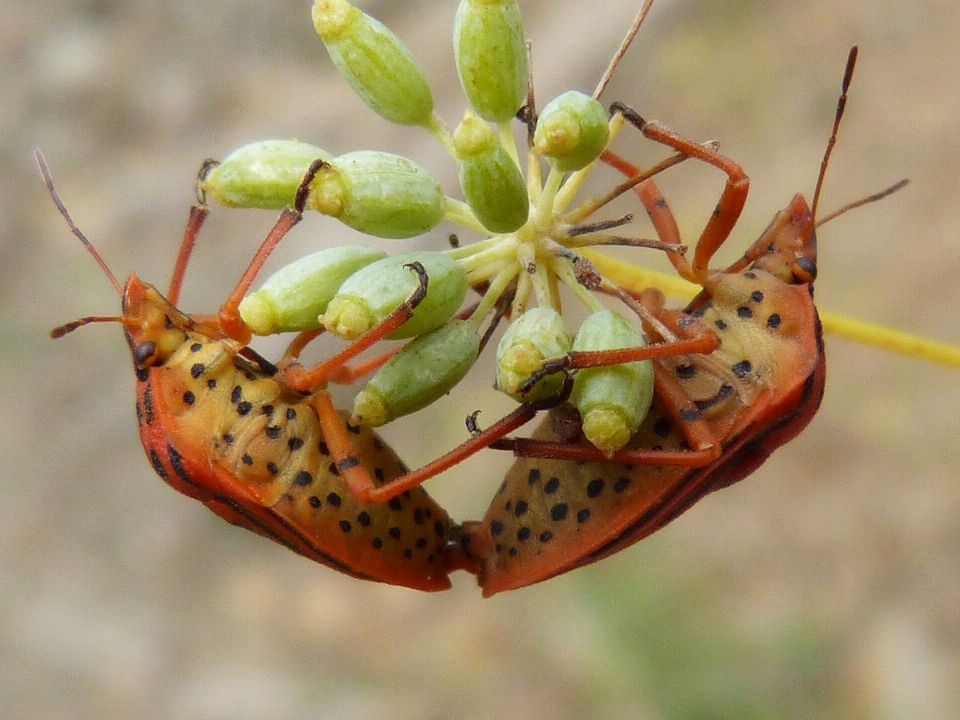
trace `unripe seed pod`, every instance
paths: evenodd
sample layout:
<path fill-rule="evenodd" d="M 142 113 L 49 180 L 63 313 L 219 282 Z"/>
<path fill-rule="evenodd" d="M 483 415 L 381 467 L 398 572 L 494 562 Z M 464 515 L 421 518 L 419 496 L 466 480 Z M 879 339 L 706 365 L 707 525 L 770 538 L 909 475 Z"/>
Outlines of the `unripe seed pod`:
<path fill-rule="evenodd" d="M 240 316 L 255 334 L 262 335 L 292 331 L 302 331 L 321 327 L 318 316 L 323 313 L 343 282 L 361 268 L 386 256 L 383 251 L 360 246 L 346 246 L 326 249 L 302 258 L 282 268 L 267 279 L 260 289 L 245 297 L 239 305 Z"/>
<path fill-rule="evenodd" d="M 480 335 L 468 321 L 453 320 L 411 341 L 381 367 L 355 398 L 351 424 L 378 427 L 397 418 L 424 408 L 450 391 L 467 373 L 477 358 L 480 346 Z"/>
<path fill-rule="evenodd" d="M 460 264 L 440 252 L 430 251 L 416 251 L 387 257 L 364 267 L 349 277 L 341 286 L 337 294 L 330 302 L 321 320 L 328 330 L 348 340 L 355 339 L 378 324 L 409 299 L 418 286 L 418 275 L 404 265 L 419 261 L 425 270 L 428 280 L 426 296 L 415 309 L 411 318 L 387 337 L 391 339 L 403 339 L 423 334 L 444 324 L 459 308 L 465 297 L 468 285 L 466 273 Z"/>
<path fill-rule="evenodd" d="M 653 367 L 649 360 L 609 366 L 580 369 L 575 377 L 571 400 L 581 413 L 584 434 L 591 443 L 607 455 L 611 454 L 624 447 L 636 431 L 649 410 L 653 395 Z M 583 323 L 573 343 L 573 351 L 609 350 L 644 346 L 645 341 L 641 333 L 623 317 L 609 310 L 603 310 L 591 314 Z"/>
<path fill-rule="evenodd" d="M 528 80 L 528 63 L 525 38 L 519 6 L 515 0 L 461 0 L 455 17 L 454 34 L 454 52 L 458 74 L 465 94 L 471 105 L 481 117 L 494 122 L 509 121 L 524 103 Z"/>
<path fill-rule="evenodd" d="M 484 227 L 492 233 L 506 233 L 515 231 L 526 223 L 529 215 L 529 199 L 523 178 L 516 164 L 500 144 L 492 128 L 483 120 L 467 109 L 463 120 L 454 132 L 454 144 L 460 185 L 468 204 Z"/>
<path fill-rule="evenodd" d="M 405 238 L 423 234 L 440 223 L 444 216 L 446 202 L 442 189 L 425 168 L 413 161 L 398 155 L 373 151 L 356 151 L 339 156 L 320 168 L 311 184 L 306 206 L 336 218 L 348 226 L 366 234 L 386 238 Z"/>
<path fill-rule="evenodd" d="M 548 103 L 539 116 L 534 137 L 534 147 L 548 159 L 552 167 L 561 172 L 570 172 L 582 169 L 598 158 L 609 140 L 609 127 L 605 110 L 597 100 L 578 91 L 567 91 Z"/>
<path fill-rule="evenodd" d="M 330 160 L 331 155 L 322 149 L 306 143 L 283 140 L 270 140 L 248 144 L 234 151 L 208 173 L 201 183 L 202 190 L 223 205 L 233 207 L 265 208 L 279 210 L 293 205 L 296 192 L 311 164 L 318 159 Z"/>
<path fill-rule="evenodd" d="M 497 388 L 521 403 L 535 402 L 557 395 L 562 389 L 565 377 L 564 373 L 554 373 L 543 378 L 524 394 L 519 389 L 532 373 L 540 369 L 545 361 L 565 356 L 571 349 L 573 339 L 560 313 L 549 307 L 536 307 L 528 310 L 510 324 L 502 337 L 497 350 Z"/>
<path fill-rule="evenodd" d="M 405 125 L 426 125 L 433 115 L 433 98 L 424 74 L 414 57 L 398 37 L 384 25 L 343 0 L 316 0 L 311 11 L 314 25 L 339 73 L 361 99 L 377 113 L 389 121 Z"/>

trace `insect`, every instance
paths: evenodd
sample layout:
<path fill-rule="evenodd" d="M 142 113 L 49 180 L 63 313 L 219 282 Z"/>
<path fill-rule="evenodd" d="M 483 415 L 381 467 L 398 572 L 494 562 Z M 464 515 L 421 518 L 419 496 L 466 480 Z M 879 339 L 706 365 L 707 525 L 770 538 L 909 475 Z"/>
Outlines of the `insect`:
<path fill-rule="evenodd" d="M 246 346 L 250 333 L 240 319 L 236 307 L 268 253 L 299 220 L 306 191 L 299 193 L 296 208 L 284 211 L 217 316 L 189 315 L 176 307 L 189 256 L 208 211 L 203 203 L 192 207 L 166 297 L 133 273 L 122 286 L 93 246 L 76 227 L 55 190 L 44 158 L 37 152 L 37 159 L 53 200 L 71 228 L 121 295 L 122 314 L 114 317 L 86 317 L 53 330 L 55 339 L 91 322 L 120 322 L 131 352 L 137 384 L 136 412 L 142 444 L 155 472 L 174 489 L 201 502 L 228 522 L 247 528 L 302 555 L 354 577 L 433 591 L 449 588 L 448 572 L 460 565 L 446 556 L 449 536 L 456 530 L 445 511 L 420 487 L 414 487 L 387 503 L 365 504 L 358 501 L 345 484 L 339 469 L 345 465 L 365 467 L 377 485 L 407 472 L 396 453 L 371 431 L 345 427 L 322 383 L 311 392 L 294 391 L 272 365 Z M 385 322 L 393 325 L 417 303 L 416 294 Z M 292 358 L 309 338 L 297 338 L 286 355 Z M 421 275 L 419 292 L 425 291 L 426 277 Z M 328 446 L 340 443 L 335 455 Z M 344 368 L 337 359 L 332 369 Z"/>
<path fill-rule="evenodd" d="M 723 271 L 709 270 L 709 261 L 735 225 L 746 198 L 749 181 L 742 169 L 728 158 L 644 119 L 628 108 L 616 107 L 649 138 L 722 169 L 729 177 L 716 209 L 700 236 L 692 262 L 678 255 L 669 255 L 679 274 L 704 288 L 683 311 L 666 310 L 658 290 L 637 293 L 643 308 L 669 328 L 679 329 L 701 322 L 714 332 L 720 344 L 713 353 L 669 355 L 655 361 L 655 397 L 653 407 L 627 447 L 606 460 L 579 436 L 577 420 L 564 405 L 551 411 L 531 438 L 504 438 L 491 445 L 519 455 L 482 520 L 463 524 L 465 551 L 480 563 L 478 578 L 485 596 L 531 584 L 609 556 L 654 532 L 684 512 L 706 494 L 739 481 L 757 469 L 775 449 L 795 437 L 816 414 L 824 389 L 825 363 L 822 330 L 813 299 L 813 285 L 816 275 L 816 210 L 826 168 L 843 112 L 857 53 L 854 46 L 848 59 L 832 133 L 823 159 L 811 209 L 799 193 L 737 261 Z M 652 179 L 635 188 L 662 241 L 679 244 L 679 231 L 667 205 Z M 637 168 L 609 153 L 604 160 L 628 175 L 636 175 Z M 547 370 L 585 366 L 587 358 L 566 357 Z M 618 362 L 645 357 L 645 349 L 625 353 Z M 881 197 L 901 187 L 904 182 L 848 208 Z M 645 330 L 655 335 L 663 333 L 645 322 Z"/>

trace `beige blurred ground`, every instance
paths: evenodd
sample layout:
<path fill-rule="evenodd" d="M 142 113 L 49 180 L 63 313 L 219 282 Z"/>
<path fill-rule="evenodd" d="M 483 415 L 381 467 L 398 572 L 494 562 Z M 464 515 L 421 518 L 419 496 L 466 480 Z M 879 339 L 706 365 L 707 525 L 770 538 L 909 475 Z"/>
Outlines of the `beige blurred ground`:
<path fill-rule="evenodd" d="M 0 389 L 0 716 L 12 718 L 408 718 L 950 718 L 960 705 L 960 373 L 828 339 L 830 376 L 824 406 L 810 428 L 748 480 L 703 502 L 668 529 L 598 566 L 484 602 L 465 574 L 448 593 L 433 596 L 353 581 L 234 528 L 167 488 L 153 475 L 136 439 L 129 358 L 117 327 L 91 327 L 53 344 L 48 328 L 83 314 L 116 312 L 117 296 L 59 219 L 42 188 L 30 152 L 42 146 L 74 217 L 121 276 L 131 270 L 166 284 L 200 160 L 266 137 L 299 137 L 338 153 L 364 146 L 403 152 L 423 161 L 451 188 L 454 173 L 420 133 L 381 122 L 343 88 L 310 28 L 307 2 L 57 1 L 34 3 L 0 0 L 0 312 Z M 608 93 L 696 139 L 715 138 L 752 176 L 751 198 L 726 258 L 736 256 L 796 191 L 812 192 L 848 47 L 859 42 L 862 58 L 823 201 L 827 210 L 909 176 L 913 184 L 896 197 L 833 222 L 820 232 L 820 306 L 960 342 L 960 5 L 946 0 L 659 1 Z M 640 1 L 524 3 L 541 102 L 569 86 L 590 91 Z M 186 308 L 210 311 L 223 299 L 274 215 L 219 210 L 208 224 L 187 279 Z M 455 3 L 418 1 L 362 5 L 392 25 L 427 67 L 444 117 L 453 123 L 462 106 L 447 41 Z M 456 441 L 462 418 L 477 402 L 460 397 L 389 433 L 410 463 L 424 462 Z M 509 459 L 491 454 L 431 483 L 457 518 L 480 516 Z M 687 238 L 696 236 L 723 182 L 716 172 L 687 163 L 663 180 Z M 282 245 L 272 266 L 348 237 L 337 225 L 312 218 Z M 660 155 L 647 143 L 635 139 L 619 146 L 642 163 Z M 439 248 L 446 229 L 423 241 Z"/>

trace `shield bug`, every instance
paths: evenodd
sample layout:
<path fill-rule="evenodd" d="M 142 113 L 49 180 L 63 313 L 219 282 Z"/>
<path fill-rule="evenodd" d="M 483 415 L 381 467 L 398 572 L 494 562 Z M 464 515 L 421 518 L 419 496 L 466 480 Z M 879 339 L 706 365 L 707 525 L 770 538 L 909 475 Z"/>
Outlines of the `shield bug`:
<path fill-rule="evenodd" d="M 200 501 L 227 521 L 256 532 L 304 556 L 355 577 L 433 591 L 449 588 L 448 571 L 458 563 L 444 555 L 453 526 L 445 511 L 421 488 L 415 487 L 386 503 L 364 504 L 348 488 L 338 469 L 346 465 L 365 468 L 375 486 L 407 472 L 398 455 L 370 430 L 346 427 L 322 382 L 303 392 L 289 386 L 273 365 L 246 346 L 250 334 L 236 308 L 267 255 L 300 218 L 305 192 L 298 193 L 297 208 L 284 211 L 218 315 L 191 315 L 177 308 L 182 280 L 194 242 L 208 212 L 204 204 L 193 206 L 166 296 L 133 273 L 122 286 L 95 249 L 74 224 L 55 191 L 46 165 L 39 152 L 36 157 L 53 199 L 72 230 L 95 259 L 123 299 L 119 317 L 87 317 L 59 327 L 50 334 L 56 338 L 91 322 L 116 322 L 121 325 L 133 358 L 137 390 L 136 411 L 142 445 L 155 472 L 176 490 Z M 330 370 L 339 369 L 360 345 L 368 345 L 409 317 L 427 282 L 421 270 L 419 290 L 386 321 L 340 353 Z M 329 447 L 336 441 L 338 453 Z"/>
<path fill-rule="evenodd" d="M 659 291 L 637 293 L 641 304 L 652 317 L 672 329 L 704 323 L 718 339 L 717 349 L 708 354 L 675 354 L 655 359 L 655 395 L 652 408 L 626 447 L 606 459 L 582 437 L 577 420 L 564 405 L 552 411 L 531 438 L 502 439 L 491 445 L 519 455 L 482 521 L 463 524 L 465 549 L 480 565 L 479 580 L 485 596 L 534 583 L 608 556 L 651 534 L 684 512 L 707 493 L 739 481 L 757 469 L 775 449 L 792 439 L 808 424 L 818 409 L 824 386 L 825 360 L 821 327 L 813 297 L 816 262 L 815 214 L 825 171 L 845 105 L 857 52 L 853 47 L 848 60 L 832 133 L 824 156 L 811 209 L 799 193 L 737 261 L 724 270 L 709 269 L 710 258 L 728 236 L 742 209 L 750 182 L 740 166 L 719 153 L 644 120 L 626 107 L 616 107 L 648 137 L 725 171 L 728 183 L 698 242 L 692 263 L 677 254 L 669 256 L 680 275 L 699 284 L 704 289 L 683 311 L 666 310 Z M 635 188 L 662 241 L 679 244 L 678 228 L 656 185 L 648 179 Z M 603 364 L 652 357 L 650 346 L 595 360 Z M 571 354 L 543 371 L 590 366 L 590 358 Z M 604 159 L 628 175 L 636 175 L 636 168 L 608 153 Z M 646 333 L 663 337 L 662 332 L 645 321 Z M 876 198 L 903 186 L 899 183 Z"/>

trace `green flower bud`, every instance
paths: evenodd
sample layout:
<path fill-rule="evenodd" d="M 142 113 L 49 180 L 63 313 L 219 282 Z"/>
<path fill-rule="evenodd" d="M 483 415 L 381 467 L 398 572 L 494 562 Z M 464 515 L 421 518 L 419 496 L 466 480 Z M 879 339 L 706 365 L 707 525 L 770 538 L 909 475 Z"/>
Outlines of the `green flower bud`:
<path fill-rule="evenodd" d="M 492 233 L 508 233 L 516 230 L 526 223 L 529 215 L 529 199 L 523 178 L 518 167 L 501 145 L 492 128 L 478 116 L 468 110 L 453 136 L 460 185 L 468 204 L 484 227 Z"/>
<path fill-rule="evenodd" d="M 539 116 L 534 138 L 534 145 L 537 151 L 544 155 L 555 169 L 561 172 L 569 172 L 582 169 L 597 159 L 606 146 L 609 139 L 609 127 L 605 110 L 597 100 L 578 91 L 567 91 L 548 103 Z"/>
<path fill-rule="evenodd" d="M 563 387 L 565 373 L 554 373 L 543 378 L 524 394 L 519 391 L 521 385 L 548 360 L 564 356 L 571 350 L 572 337 L 560 313 L 549 307 L 536 307 L 528 310 L 509 325 L 501 339 L 497 351 L 497 388 L 520 402 L 535 402 L 557 395 Z"/>
<path fill-rule="evenodd" d="M 524 103 L 528 80 L 528 63 L 525 38 L 519 6 L 515 0 L 461 0 L 455 19 L 454 32 L 454 52 L 458 74 L 465 94 L 473 107 L 481 117 L 494 122 L 509 121 Z"/>
<path fill-rule="evenodd" d="M 480 346 L 480 336 L 470 323 L 460 320 L 454 320 L 411 341 L 381 367 L 355 399 L 351 424 L 378 427 L 394 419 L 426 407 L 450 391 L 467 373 L 477 358 Z"/>
<path fill-rule="evenodd" d="M 398 155 L 373 151 L 356 151 L 339 156 L 320 168 L 310 188 L 306 206 L 336 218 L 350 227 L 367 234 L 385 238 L 405 238 L 423 234 L 440 223 L 444 216 L 446 202 L 442 189 L 425 168 L 413 161 Z"/>
<path fill-rule="evenodd" d="M 359 246 L 346 246 L 326 249 L 302 258 L 282 268 L 267 279 L 261 288 L 242 299 L 239 308 L 240 316 L 255 334 L 260 335 L 313 329 L 321 326 L 317 316 L 323 313 L 343 282 L 361 268 L 386 256 L 383 251 Z"/>
<path fill-rule="evenodd" d="M 313 23 L 339 73 L 361 99 L 377 113 L 391 122 L 406 125 L 426 125 L 433 115 L 433 100 L 430 88 L 418 63 L 400 39 L 384 25 L 343 0 L 315 0 L 312 11 Z"/>
<path fill-rule="evenodd" d="M 624 447 L 636 431 L 649 410 L 653 395 L 653 367 L 649 360 L 609 366 L 580 369 L 575 377 L 571 400 L 581 413 L 584 434 L 588 440 L 605 454 L 611 454 Z M 624 318 L 609 310 L 594 312 L 584 321 L 573 343 L 573 351 L 609 350 L 642 346 L 646 343 L 640 332 Z"/>
<path fill-rule="evenodd" d="M 279 210 L 293 205 L 297 190 L 311 164 L 317 159 L 329 160 L 331 155 L 318 147 L 297 141 L 269 140 L 246 145 L 234 151 L 208 173 L 201 183 L 202 190 L 224 206 L 262 208 Z"/>
<path fill-rule="evenodd" d="M 387 337 L 391 339 L 408 338 L 423 334 L 444 324 L 459 308 L 465 297 L 468 285 L 466 274 L 462 266 L 442 253 L 433 251 L 415 251 L 388 257 L 366 266 L 349 277 L 341 286 L 337 294 L 330 302 L 321 320 L 328 330 L 348 340 L 355 339 L 380 323 L 409 298 L 418 286 L 418 275 L 404 266 L 415 261 L 422 265 L 428 277 L 427 295 L 415 309 L 412 317 Z"/>

